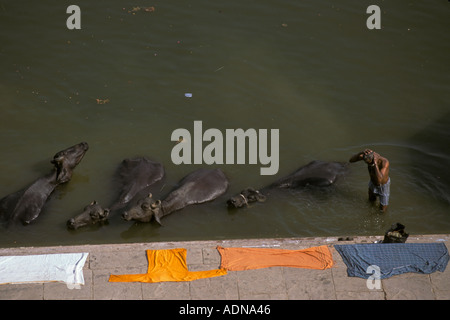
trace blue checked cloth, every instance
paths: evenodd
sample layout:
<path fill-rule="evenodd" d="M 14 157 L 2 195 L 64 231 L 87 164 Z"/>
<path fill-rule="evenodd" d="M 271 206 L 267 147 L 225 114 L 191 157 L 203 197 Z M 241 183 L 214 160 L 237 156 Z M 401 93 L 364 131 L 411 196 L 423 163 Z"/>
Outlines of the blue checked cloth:
<path fill-rule="evenodd" d="M 334 245 L 334 247 L 342 257 L 344 262 L 347 266 L 347 272 L 348 276 L 365 278 L 366 279 L 373 275 L 373 271 L 368 273 L 368 266 L 378 266 L 380 270 L 379 275 L 381 279 L 408 272 L 428 274 L 437 271 L 444 271 L 449 260 L 449 253 L 444 243 L 374 243 L 370 244 Z"/>

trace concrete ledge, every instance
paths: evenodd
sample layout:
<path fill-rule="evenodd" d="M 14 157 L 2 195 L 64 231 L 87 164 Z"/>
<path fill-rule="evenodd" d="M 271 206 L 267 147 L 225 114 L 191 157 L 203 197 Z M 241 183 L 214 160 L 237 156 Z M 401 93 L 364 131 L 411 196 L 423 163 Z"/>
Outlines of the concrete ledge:
<path fill-rule="evenodd" d="M 232 272 L 220 277 L 203 279 L 187 282 L 140 283 L 108 283 L 110 274 L 136 273 L 145 273 L 147 269 L 146 249 L 154 249 L 186 248 L 188 268 L 192 271 L 216 269 L 220 264 L 220 255 L 216 249 L 218 245 L 225 247 L 252 247 L 294 249 L 302 249 L 314 246 L 350 243 L 371 243 L 382 239 L 381 236 L 349 237 L 342 237 L 348 241 L 340 241 L 338 237 L 312 238 L 256 239 L 174 242 L 69 246 L 0 248 L 0 256 L 81 252 L 89 252 L 89 256 L 84 268 L 85 285 L 78 289 L 69 289 L 64 283 L 22 284 L 10 284 L 0 285 L 0 299 L 70 300 L 74 299 L 87 300 L 124 299 L 141 300 L 210 300 L 214 299 L 227 300 L 263 300 L 267 299 L 286 300 L 346 300 L 350 299 L 371 300 L 406 300 L 417 299 L 446 300 L 450 299 L 450 269 L 428 275 L 408 273 L 381 280 L 382 286 L 380 290 L 367 289 L 366 280 L 347 276 L 346 267 L 339 254 L 334 250 L 335 267 L 325 270 L 316 270 L 281 267 Z M 440 242 L 449 243 L 450 235 L 430 235 L 410 236 L 407 242 Z"/>

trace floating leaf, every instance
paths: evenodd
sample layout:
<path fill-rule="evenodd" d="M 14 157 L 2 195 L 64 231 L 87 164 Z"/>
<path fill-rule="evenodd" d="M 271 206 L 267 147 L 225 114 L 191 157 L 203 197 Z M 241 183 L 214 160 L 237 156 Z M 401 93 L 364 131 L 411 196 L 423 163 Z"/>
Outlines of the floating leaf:
<path fill-rule="evenodd" d="M 97 104 L 105 104 L 109 102 L 111 100 L 107 99 L 99 99 L 97 98 L 96 100 Z"/>
<path fill-rule="evenodd" d="M 130 10 L 128 10 L 128 13 L 137 14 L 135 13 L 141 11 L 148 12 L 153 12 L 155 11 L 155 7 L 152 6 L 148 7 L 142 7 L 136 6 L 138 7 L 134 7 Z"/>
<path fill-rule="evenodd" d="M 154 12 L 155 11 L 155 7 L 151 6 L 152 7 L 147 7 L 141 8 L 146 12 Z"/>

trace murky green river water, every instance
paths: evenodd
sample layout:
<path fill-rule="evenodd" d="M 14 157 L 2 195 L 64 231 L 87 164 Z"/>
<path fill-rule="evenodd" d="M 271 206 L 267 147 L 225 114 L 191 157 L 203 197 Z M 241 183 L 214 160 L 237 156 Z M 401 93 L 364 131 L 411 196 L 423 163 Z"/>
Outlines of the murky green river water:
<path fill-rule="evenodd" d="M 82 141 L 89 142 L 90 148 L 70 182 L 56 190 L 35 223 L 26 227 L 0 228 L 0 246 L 100 243 L 238 238 L 383 234 L 393 222 L 402 222 L 410 233 L 450 233 L 450 16 L 450 3 L 446 1 L 385 1 L 377 3 L 381 9 L 381 30 L 369 30 L 366 26 L 368 1 L 232 1 L 56 1 L 0 1 L 0 197 L 15 192 L 51 170 L 50 160 L 56 152 Z M 230 179 L 230 187 L 226 195 L 209 204 L 190 207 L 164 218 L 165 227 L 123 221 L 117 212 L 104 227 L 67 231 L 66 222 L 94 199 L 106 207 L 114 201 L 116 193 L 111 184 L 116 167 L 124 158 L 143 155 L 162 162 L 166 170 L 166 181 L 158 187 L 162 196 L 181 178 L 201 165 L 175 165 L 171 158 L 171 133 L 179 127 L 192 131 L 194 120 L 202 120 L 204 129 L 279 129 L 279 170 L 277 176 L 260 176 L 260 164 L 217 164 Z M 385 215 L 367 203 L 367 169 L 363 163 L 352 164 L 350 174 L 333 188 L 324 192 L 286 191 L 260 205 L 237 211 L 226 210 L 225 199 L 248 186 L 261 187 L 315 159 L 345 161 L 364 148 L 371 148 L 391 160 L 391 206 Z M 68 30 L 66 7 L 76 3 L 81 9 L 81 30 Z M 142 8 L 153 6 L 149 13 Z"/>

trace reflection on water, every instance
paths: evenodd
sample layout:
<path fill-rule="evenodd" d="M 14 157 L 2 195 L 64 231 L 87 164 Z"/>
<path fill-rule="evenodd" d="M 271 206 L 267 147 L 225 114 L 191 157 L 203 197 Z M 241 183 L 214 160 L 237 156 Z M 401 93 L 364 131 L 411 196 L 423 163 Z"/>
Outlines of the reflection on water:
<path fill-rule="evenodd" d="M 369 31 L 366 27 L 368 1 L 280 1 L 231 1 L 215 3 L 175 1 L 154 3 L 154 12 L 127 12 L 140 4 L 113 0 L 106 4 L 77 0 L 82 16 L 82 30 L 67 30 L 65 25 L 67 4 L 44 0 L 24 4 L 8 1 L 0 3 L 0 114 L 1 120 L 0 196 L 4 196 L 22 188 L 49 171 L 54 153 L 81 141 L 88 141 L 90 149 L 76 170 L 71 182 L 57 189 L 34 226 L 0 229 L 0 245 L 33 245 L 267 237 L 381 234 L 394 222 L 402 222 L 410 234 L 450 232 L 449 200 L 450 177 L 447 171 L 449 161 L 450 41 L 448 4 L 441 1 L 382 3 L 382 30 Z M 165 184 L 153 192 L 160 198 L 185 175 L 199 167 L 194 165 L 174 165 L 169 156 L 174 144 L 169 138 L 176 128 L 191 128 L 194 120 L 202 120 L 205 128 L 230 129 L 280 129 L 280 169 L 277 176 L 259 176 L 259 165 L 220 165 L 230 180 L 230 189 L 222 198 L 206 205 L 190 207 L 167 217 L 163 228 L 153 224 L 137 224 L 121 221 L 120 212 L 113 213 L 108 225 L 71 232 L 66 229 L 65 222 L 94 200 L 106 206 L 114 201 L 113 173 L 123 159 L 136 156 L 147 156 L 164 164 L 167 174 Z M 225 205 L 226 198 L 248 186 L 261 187 L 313 160 L 347 161 L 351 155 L 369 146 L 390 160 L 392 184 L 390 210 L 382 216 L 367 201 L 368 172 L 363 163 L 352 164 L 350 174 L 329 191 L 283 191 L 264 203 L 238 211 L 228 210 Z"/>

